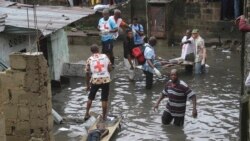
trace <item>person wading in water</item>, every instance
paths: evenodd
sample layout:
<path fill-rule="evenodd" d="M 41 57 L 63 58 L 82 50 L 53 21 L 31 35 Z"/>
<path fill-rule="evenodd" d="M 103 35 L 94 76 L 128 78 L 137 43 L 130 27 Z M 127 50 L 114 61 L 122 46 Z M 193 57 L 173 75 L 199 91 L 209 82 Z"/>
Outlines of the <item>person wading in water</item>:
<path fill-rule="evenodd" d="M 162 123 L 166 125 L 171 123 L 174 118 L 174 125 L 179 126 L 183 126 L 186 107 L 186 103 L 187 99 L 191 99 L 193 103 L 193 109 L 192 114 L 195 119 L 197 117 L 196 100 L 196 96 L 183 80 L 179 80 L 177 71 L 176 69 L 172 69 L 170 75 L 170 80 L 166 83 L 165 88 L 162 93 L 162 94 L 159 98 L 154 106 L 154 110 L 158 109 L 158 107 L 161 101 L 166 97 L 168 97 L 169 98 L 167 103 L 166 108 L 163 113 L 162 118 Z"/>

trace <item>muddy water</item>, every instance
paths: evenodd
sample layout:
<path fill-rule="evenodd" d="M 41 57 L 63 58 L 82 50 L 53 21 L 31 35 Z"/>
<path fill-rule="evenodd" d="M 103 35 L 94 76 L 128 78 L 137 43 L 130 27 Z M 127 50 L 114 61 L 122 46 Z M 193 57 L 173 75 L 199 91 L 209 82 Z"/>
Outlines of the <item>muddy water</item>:
<path fill-rule="evenodd" d="M 180 78 L 188 83 L 197 95 L 197 101 L 198 119 L 192 118 L 192 104 L 188 101 L 186 112 L 184 127 L 182 128 L 171 125 L 165 126 L 161 125 L 161 117 L 167 100 L 163 100 L 159 107 L 159 110 L 155 112 L 152 108 L 163 88 L 164 82 L 169 78 L 161 79 L 156 79 L 152 90 L 145 90 L 144 78 L 140 70 L 136 71 L 136 82 L 129 82 L 122 64 L 122 55 L 121 48 L 116 48 L 118 58 L 116 60 L 116 67 L 112 74 L 112 84 L 111 82 L 109 113 L 118 114 L 123 117 L 121 130 L 115 134 L 112 140 L 121 141 L 153 141 L 185 141 L 235 141 L 239 140 L 239 104 L 240 82 L 240 55 L 236 53 L 223 53 L 217 50 L 212 50 L 208 51 L 209 56 L 208 63 L 210 67 L 207 74 L 196 76 L 184 73 L 184 70 L 180 70 Z M 84 115 L 87 98 L 87 94 L 84 90 L 84 78 L 71 78 L 71 84 L 58 91 L 54 91 L 53 106 L 60 114 L 68 119 L 81 119 Z M 69 120 L 64 124 L 55 126 L 55 132 L 56 141 L 78 141 L 81 135 L 85 133 L 82 123 L 77 122 L 77 120 Z M 174 48 L 168 48 L 163 45 L 159 45 L 157 51 L 162 58 L 173 58 L 179 56 L 180 49 Z M 101 113 L 99 92 L 92 106 L 92 110 Z M 74 50 L 71 50 L 71 54 L 74 54 Z M 77 60 L 73 56 L 71 59 Z M 169 70 L 165 70 L 166 74 Z M 77 46 L 72 47 L 77 49 Z"/>

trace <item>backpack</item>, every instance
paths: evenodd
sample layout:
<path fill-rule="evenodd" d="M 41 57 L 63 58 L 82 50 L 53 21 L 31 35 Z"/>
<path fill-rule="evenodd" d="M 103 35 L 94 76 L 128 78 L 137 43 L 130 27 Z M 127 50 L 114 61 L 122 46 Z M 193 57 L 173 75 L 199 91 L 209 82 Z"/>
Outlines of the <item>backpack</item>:
<path fill-rule="evenodd" d="M 94 129 L 96 130 L 93 130 L 88 134 L 87 141 L 100 141 L 101 139 L 101 133 L 99 129 Z"/>
<path fill-rule="evenodd" d="M 144 56 L 144 51 L 146 47 L 143 45 L 142 46 L 134 47 L 132 50 L 132 54 L 136 59 L 139 65 L 141 65 L 145 64 L 146 60 Z"/>

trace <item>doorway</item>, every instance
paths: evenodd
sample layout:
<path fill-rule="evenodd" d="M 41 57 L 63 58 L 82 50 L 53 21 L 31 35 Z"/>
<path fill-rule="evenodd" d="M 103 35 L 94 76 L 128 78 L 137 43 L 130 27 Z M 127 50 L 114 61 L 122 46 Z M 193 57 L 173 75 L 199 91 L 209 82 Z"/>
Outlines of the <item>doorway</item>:
<path fill-rule="evenodd" d="M 166 38 L 166 8 L 165 4 L 150 4 L 149 7 L 148 14 L 149 26 L 150 32 L 150 36 L 154 36 L 158 38 Z"/>

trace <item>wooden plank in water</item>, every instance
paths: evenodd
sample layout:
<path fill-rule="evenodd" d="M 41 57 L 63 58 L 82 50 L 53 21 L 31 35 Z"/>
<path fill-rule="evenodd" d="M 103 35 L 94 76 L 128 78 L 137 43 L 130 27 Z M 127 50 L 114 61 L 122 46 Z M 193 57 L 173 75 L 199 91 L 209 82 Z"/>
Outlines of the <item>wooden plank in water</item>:
<path fill-rule="evenodd" d="M 114 133 L 117 129 L 118 128 L 121 121 L 121 119 L 119 116 L 118 119 L 116 123 L 114 125 L 110 126 L 106 126 L 106 129 L 110 130 L 109 131 L 108 135 L 107 135 L 100 140 L 103 141 L 109 141 L 113 135 Z M 90 131 L 95 129 L 97 128 L 97 124 L 100 122 L 101 118 L 101 116 L 93 112 L 90 112 L 91 117 L 92 116 L 95 116 L 97 119 L 95 123 L 90 127 L 88 131 L 90 132 Z M 84 141 L 83 139 L 82 141 Z"/>

